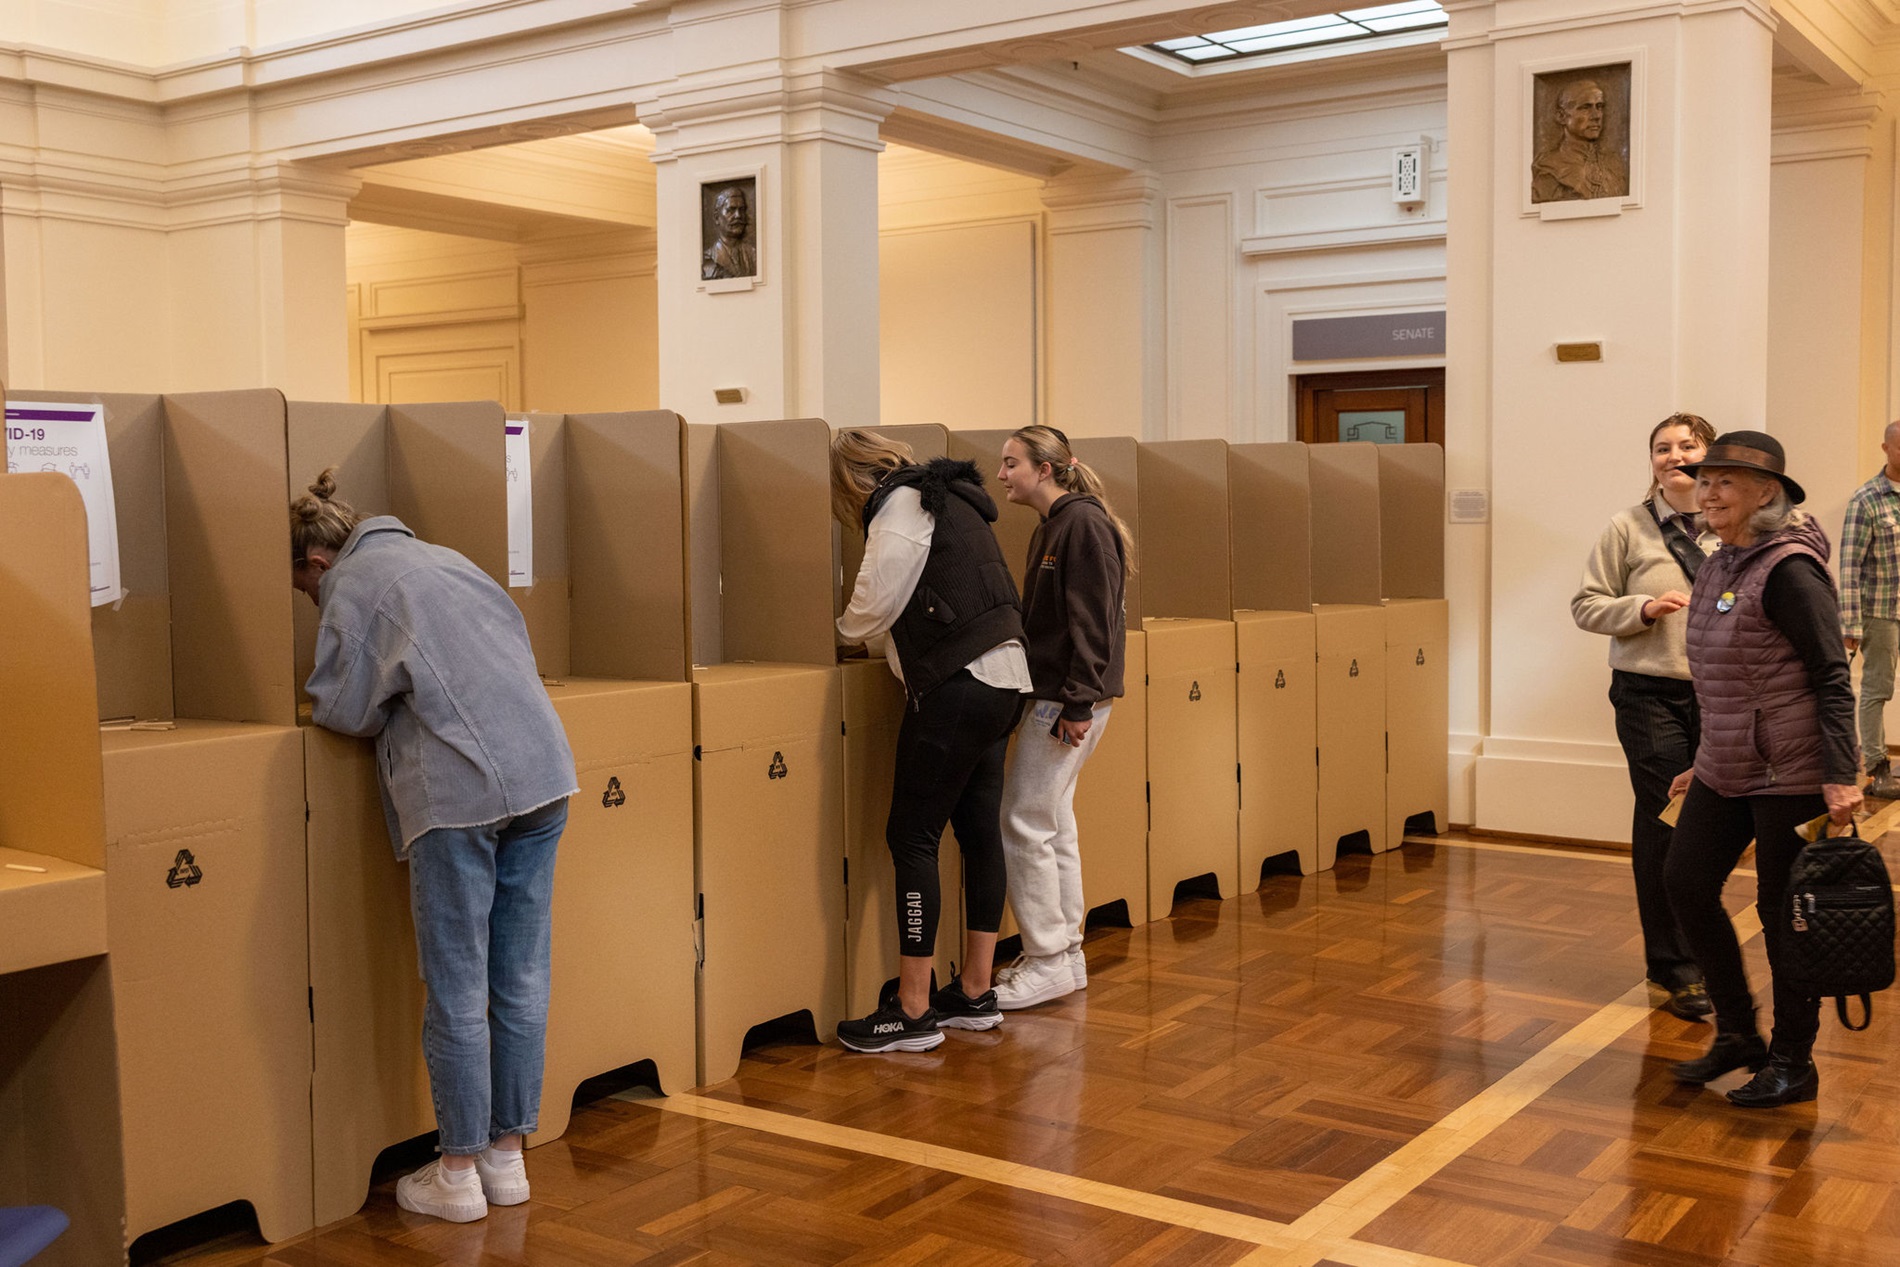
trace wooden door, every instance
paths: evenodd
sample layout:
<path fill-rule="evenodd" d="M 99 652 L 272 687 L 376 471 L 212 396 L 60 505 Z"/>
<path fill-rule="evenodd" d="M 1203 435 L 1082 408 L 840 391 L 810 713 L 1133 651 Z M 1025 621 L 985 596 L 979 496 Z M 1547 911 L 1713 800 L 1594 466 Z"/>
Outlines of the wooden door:
<path fill-rule="evenodd" d="M 1308 443 L 1367 441 L 1378 443 L 1444 443 L 1444 372 L 1440 369 L 1301 376 L 1298 380 L 1298 439 Z"/>

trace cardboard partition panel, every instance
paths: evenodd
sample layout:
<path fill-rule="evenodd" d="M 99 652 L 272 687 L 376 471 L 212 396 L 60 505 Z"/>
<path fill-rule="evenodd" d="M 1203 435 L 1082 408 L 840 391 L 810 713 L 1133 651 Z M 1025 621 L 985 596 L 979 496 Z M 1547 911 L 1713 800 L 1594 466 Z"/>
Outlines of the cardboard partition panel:
<path fill-rule="evenodd" d="M 56 392 L 13 392 L 17 397 L 104 405 L 126 598 L 91 612 L 101 718 L 188 716 L 284 725 L 294 722 L 295 693 L 287 651 L 292 642 L 285 507 L 278 491 L 287 484 L 283 395 L 269 389 L 154 397 Z"/>
<path fill-rule="evenodd" d="M 336 497 L 364 514 L 391 514 L 388 478 L 387 437 L 387 405 L 291 402 L 286 405 L 289 499 L 303 494 L 326 468 L 335 467 Z M 294 636 L 293 673 L 299 705 L 309 702 L 303 688 L 314 666 L 314 644 L 319 612 L 301 593 L 292 595 Z"/>
<path fill-rule="evenodd" d="M 524 617 L 539 670 L 550 677 L 564 677 L 571 672 L 571 653 L 568 490 L 570 485 L 565 417 L 558 414 L 535 413 L 527 415 L 532 493 L 532 584 L 516 588 L 506 576 L 501 581 Z M 507 521 L 505 499 L 501 506 L 505 532 Z"/>
<path fill-rule="evenodd" d="M 845 906 L 841 750 L 842 703 L 840 670 L 806 665 L 729 664 L 695 669 L 697 881 L 701 904 L 702 963 L 699 980 L 699 1080 L 703 1084 L 724 1080 L 737 1069 L 746 1032 L 758 1023 L 809 1010 L 820 1040 L 828 1038 L 842 1014 L 845 985 Z"/>
<path fill-rule="evenodd" d="M 1386 604 L 1387 690 L 1387 839 L 1394 848 L 1402 842 L 1408 818 L 1431 814 L 1433 832 L 1446 830 L 1449 812 L 1448 604 L 1442 599 L 1394 600 Z"/>
<path fill-rule="evenodd" d="M 1171 910 L 1176 887 L 1181 881 L 1212 873 L 1224 898 L 1239 893 L 1237 838 L 1238 801 L 1236 719 L 1235 627 L 1233 621 L 1157 618 L 1145 620 L 1148 691 L 1147 725 L 1150 822 L 1148 837 L 1149 908 L 1155 918 Z"/>
<path fill-rule="evenodd" d="M 1309 611 L 1240 611 L 1235 614 L 1238 669 L 1238 752 L 1240 768 L 1239 841 L 1240 884 L 1246 891 L 1259 887 L 1265 862 L 1292 854 L 1302 875 L 1316 870 L 1317 790 L 1317 652 L 1315 616 Z"/>
<path fill-rule="evenodd" d="M 1080 774 L 1074 806 L 1080 847 L 1084 903 L 1090 911 L 1116 901 L 1126 901 L 1130 923 L 1137 926 L 1151 919 L 1148 888 L 1148 665 L 1145 633 L 1133 630 L 1127 634 L 1123 697 L 1114 701 L 1107 726 Z"/>
<path fill-rule="evenodd" d="M 1374 854 L 1392 847 L 1385 810 L 1386 756 L 1386 615 L 1384 607 L 1352 605 L 1320 605 L 1315 607 L 1315 629 L 1318 652 L 1316 693 L 1318 764 L 1318 798 L 1315 867 L 1321 870 L 1333 867 L 1341 838 L 1364 830 Z"/>
<path fill-rule="evenodd" d="M 683 422 L 671 411 L 573 414 L 566 417 L 567 558 L 572 600 L 570 672 L 587 677 L 686 682 L 690 667 L 686 614 Z"/>
<path fill-rule="evenodd" d="M 314 1054 L 311 1094 L 314 1219 L 319 1226 L 356 1213 L 367 1197 L 373 1162 L 382 1149 L 433 1130 L 436 1122 L 420 1038 L 424 999 L 411 917 L 408 868 L 393 857 L 371 745 L 309 726 L 303 729 L 307 821 L 309 1003 Z"/>
<path fill-rule="evenodd" d="M 1302 442 L 1234 444 L 1228 447 L 1228 486 L 1234 608 L 1241 610 L 1309 612 L 1314 599 L 1312 560 L 1313 505 L 1308 447 Z"/>
<path fill-rule="evenodd" d="M 534 1146 L 560 1137 L 568 1123 L 575 1091 L 587 1078 L 643 1060 L 653 1060 L 662 1090 L 673 1094 L 694 1084 L 696 1069 L 692 743 L 692 689 L 688 684 L 568 680 L 548 688 L 574 751 L 581 794 L 571 799 L 555 877 L 553 961 L 544 1089 Z"/>
<path fill-rule="evenodd" d="M 92 1267 L 125 1262 L 125 1210 L 109 960 L 101 955 L 0 975 L 0 1111 L 0 1192 L 8 1204 L 47 1204 L 62 1210 L 71 1222 L 66 1232 L 33 1260 L 35 1267 Z"/>
<path fill-rule="evenodd" d="M 1137 448 L 1141 517 L 1141 615 L 1230 621 L 1234 610 L 1230 569 L 1230 529 L 1227 446 L 1224 440 L 1207 439 L 1140 443 Z"/>
<path fill-rule="evenodd" d="M 119 1042 L 128 1239 L 235 1200 L 250 1201 L 265 1239 L 280 1241 L 313 1227 L 311 1196 L 311 1040 L 303 838 L 303 741 L 295 728 L 181 720 L 173 732 L 106 731 L 103 735 L 110 949 Z"/>
<path fill-rule="evenodd" d="M 1003 555 L 1020 590 L 1022 586 L 1029 544 L 1041 519 L 1032 508 L 1008 502 L 996 473 L 1000 469 L 1003 444 L 1014 434 L 1012 429 L 952 430 L 948 436 L 946 454 L 956 459 L 973 461 L 984 477 L 984 486 L 998 506 L 999 518 L 994 526 Z"/>
<path fill-rule="evenodd" d="M 1378 445 L 1353 442 L 1312 445 L 1308 450 L 1311 497 L 1311 566 L 1314 603 L 1322 604 L 1377 604 L 1385 597 L 1381 573 L 1382 540 Z"/>
<path fill-rule="evenodd" d="M 1443 599 L 1444 595 L 1444 454 L 1437 444 L 1378 445 L 1382 574 L 1385 598 Z"/>
<path fill-rule="evenodd" d="M 1143 504 L 1138 494 L 1138 444 L 1129 437 L 1079 437 L 1072 440 L 1071 449 L 1078 461 L 1088 466 L 1102 482 L 1104 501 L 1123 520 L 1136 544 L 1135 570 L 1125 580 L 1125 605 L 1128 629 L 1133 632 L 1141 631 L 1143 616 L 1181 614 L 1150 611 L 1144 596 L 1146 565 L 1145 561 Z"/>
<path fill-rule="evenodd" d="M 0 1192 L 8 1204 L 54 1204 L 72 1220 L 68 1231 L 36 1260 L 51 1267 L 86 1267 L 123 1260 L 124 1185 L 121 1163 L 118 1070 L 106 936 L 105 841 L 96 717 L 85 513 L 77 487 L 62 475 L 31 473 L 0 478 L 0 590 L 0 774 L 0 863 L 0 924 L 0 1137 Z"/>
<path fill-rule="evenodd" d="M 840 666 L 844 734 L 842 778 L 847 904 L 845 925 L 847 986 L 846 1014 L 865 1015 L 877 1007 L 882 984 L 898 975 L 898 956 L 894 869 L 885 835 L 891 796 L 895 743 L 906 705 L 905 691 L 883 660 L 851 660 Z M 961 889 L 961 869 L 957 850 L 948 831 L 939 853 L 939 876 L 945 911 L 936 948 L 935 965 L 940 983 L 949 981 L 952 960 L 962 954 L 957 943 L 957 899 Z"/>

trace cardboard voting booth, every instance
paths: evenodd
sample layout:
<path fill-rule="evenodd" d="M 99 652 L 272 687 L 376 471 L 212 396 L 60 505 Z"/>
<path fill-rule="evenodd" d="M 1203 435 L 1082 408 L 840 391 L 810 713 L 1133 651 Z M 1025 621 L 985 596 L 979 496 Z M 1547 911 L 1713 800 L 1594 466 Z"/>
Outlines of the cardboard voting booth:
<path fill-rule="evenodd" d="M 1318 675 L 1316 692 L 1318 764 L 1316 867 L 1328 870 L 1334 863 L 1342 840 L 1362 837 L 1372 852 L 1384 852 L 1398 841 L 1390 834 L 1385 805 L 1386 752 L 1386 624 L 1380 570 L 1379 446 L 1362 443 L 1312 445 L 1308 450 L 1312 500 L 1312 569 Z"/>
<path fill-rule="evenodd" d="M 282 1240 L 313 1225 L 310 1186 L 310 1022 L 307 999 L 302 797 L 296 762 L 285 507 L 284 401 L 274 390 L 157 396 L 29 393 L 36 400 L 98 401 L 105 409 L 124 598 L 92 609 L 106 836 L 107 930 L 119 1064 L 127 1240 L 231 1201 L 249 1201 L 265 1239 Z M 178 1096 L 179 1077 L 219 1091 L 211 1103 Z"/>
<path fill-rule="evenodd" d="M 688 543 L 695 751 L 696 869 L 700 906 L 699 1081 L 718 1082 L 735 1072 L 748 1030 L 788 1015 L 809 1011 L 821 1040 L 842 1020 L 846 981 L 842 690 L 833 622 L 836 569 L 829 503 L 829 428 L 819 419 L 687 427 Z"/>
<path fill-rule="evenodd" d="M 894 901 L 895 874 L 885 836 L 892 787 L 895 744 L 907 704 L 903 686 L 882 656 L 842 662 L 844 828 L 847 888 L 846 937 L 847 1013 L 855 1017 L 876 1009 L 884 984 L 897 976 L 899 959 Z M 947 982 L 960 951 L 961 862 L 954 834 L 947 829 L 939 850 L 939 879 L 943 905 L 934 963 L 939 982 Z M 947 433 L 936 424 L 871 428 L 879 435 L 909 445 L 917 462 L 945 455 Z M 864 537 L 858 530 L 839 528 L 838 611 L 848 602 L 864 551 Z"/>
<path fill-rule="evenodd" d="M 492 403 L 391 406 L 291 405 L 290 446 L 297 487 L 328 465 L 338 465 L 338 495 L 364 513 L 393 513 L 425 539 L 459 550 L 505 586 L 522 610 L 545 683 L 574 753 L 581 793 L 571 800 L 555 875 L 551 997 L 543 1097 L 532 1147 L 564 1132 L 575 1090 L 587 1077 L 650 1059 L 664 1090 L 683 1088 L 694 1076 L 690 688 L 686 683 L 680 421 L 670 413 L 543 415 L 508 421 Z M 370 744 L 312 730 L 306 737 L 312 888 L 311 977 L 318 1057 L 314 1101 L 318 1219 L 341 1217 L 361 1206 L 376 1153 L 435 1126 L 419 1032 L 424 993 L 417 978 L 406 868 L 395 861 L 382 815 Z M 532 458 L 531 571 L 522 577 L 510 538 L 508 426 L 520 427 Z M 300 637 L 299 672 L 308 673 L 309 644 Z"/>
<path fill-rule="evenodd" d="M 1409 827 L 1429 833 L 1446 829 L 1449 812 L 1449 611 L 1444 596 L 1444 461 L 1441 447 L 1427 444 L 1379 446 L 1383 586 L 1386 598 L 1388 775 L 1387 780 L 1388 839 L 1397 844 Z"/>
<path fill-rule="evenodd" d="M 1136 596 L 1146 632 L 1150 814 L 1149 843 L 1149 907 L 1155 917 L 1170 909 L 1178 883 L 1212 874 L 1222 897 L 1239 893 L 1236 635 L 1231 594 L 1227 459 L 1224 440 L 1146 442 L 1138 446 L 1140 587 Z"/>
<path fill-rule="evenodd" d="M 0 1190 L 9 1204 L 54 1204 L 71 1219 L 69 1230 L 36 1261 L 52 1267 L 85 1267 L 122 1260 L 124 1205 L 118 1070 L 107 937 L 106 856 L 89 609 L 86 516 L 78 490 L 66 475 L 33 473 L 0 478 L 0 609 L 0 753 L 0 948 L 0 1141 Z"/>
<path fill-rule="evenodd" d="M 1283 867 L 1289 859 L 1305 875 L 1317 867 L 1317 649 L 1310 552 L 1311 494 L 1307 447 L 1301 442 L 1231 445 L 1227 454 L 1238 671 L 1239 827 L 1240 880 L 1243 887 L 1257 887 L 1268 863 Z"/>

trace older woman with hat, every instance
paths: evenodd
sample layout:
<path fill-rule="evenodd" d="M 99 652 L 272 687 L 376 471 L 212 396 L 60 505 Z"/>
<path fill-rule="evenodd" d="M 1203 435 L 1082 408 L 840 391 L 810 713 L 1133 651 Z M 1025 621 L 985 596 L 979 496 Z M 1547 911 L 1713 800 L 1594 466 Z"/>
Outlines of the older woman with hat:
<path fill-rule="evenodd" d="M 1702 1084 L 1744 1067 L 1756 1072 L 1727 1098 L 1740 1107 L 1765 1108 L 1815 1099 L 1819 1078 L 1810 1055 L 1818 1028 L 1820 1000 L 1787 985 L 1782 968 L 1785 938 L 1783 902 L 1792 861 L 1804 843 L 1795 828 L 1823 814 L 1844 827 L 1861 801 L 1852 688 L 1839 629 L 1838 601 L 1826 565 L 1831 546 L 1818 521 L 1798 508 L 1805 491 L 1788 475 L 1781 443 L 1763 432 L 1735 431 L 1718 436 L 1694 469 L 1699 507 L 1722 545 L 1698 571 L 1689 608 L 1687 651 L 1703 724 L 1692 770 L 1679 776 L 1671 792 L 1686 792 L 1664 875 L 1680 927 L 1704 972 L 1718 1027 L 1710 1052 L 1672 1068 L 1679 1081 Z M 1751 840 L 1756 844 L 1757 898 L 1773 981 L 1773 1041 L 1762 1042 L 1737 936 L 1721 901 L 1722 887 Z"/>

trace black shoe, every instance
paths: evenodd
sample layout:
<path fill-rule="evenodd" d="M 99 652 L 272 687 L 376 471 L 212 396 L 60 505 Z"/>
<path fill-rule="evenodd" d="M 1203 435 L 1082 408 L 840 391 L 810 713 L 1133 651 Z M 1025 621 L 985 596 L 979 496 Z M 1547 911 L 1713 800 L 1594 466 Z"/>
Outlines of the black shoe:
<path fill-rule="evenodd" d="M 1871 798 L 1891 801 L 1900 799 L 1900 781 L 1896 781 L 1889 771 L 1876 777 L 1863 789 L 1864 795 Z"/>
<path fill-rule="evenodd" d="M 1746 1084 L 1727 1093 L 1728 1100 L 1736 1106 L 1746 1108 L 1769 1108 L 1816 1100 L 1818 1093 L 1818 1071 L 1811 1059 L 1796 1060 L 1776 1055 Z"/>
<path fill-rule="evenodd" d="M 1713 1006 L 1703 982 L 1697 981 L 1682 985 L 1670 990 L 1668 997 L 1661 1005 L 1662 1010 L 1684 1021 L 1702 1021 L 1713 1014 Z"/>
<path fill-rule="evenodd" d="M 1674 1063 L 1671 1072 L 1676 1079 L 1684 1083 L 1702 1084 L 1744 1067 L 1752 1071 L 1762 1069 L 1770 1060 L 1766 1044 L 1755 1034 L 1718 1033 L 1709 1051 L 1702 1058 Z"/>
<path fill-rule="evenodd" d="M 965 994 L 959 975 L 945 987 L 932 993 L 930 1003 L 941 1027 L 978 1031 L 993 1029 L 1004 1020 L 994 990 L 989 990 L 974 999 Z"/>
<path fill-rule="evenodd" d="M 876 1011 L 864 1019 L 841 1022 L 837 1028 L 837 1037 L 845 1047 L 862 1052 L 906 1051 L 915 1052 L 928 1051 L 944 1042 L 936 1010 L 927 1008 L 922 1016 L 913 1018 L 905 1014 L 895 996 L 885 1000 Z"/>

